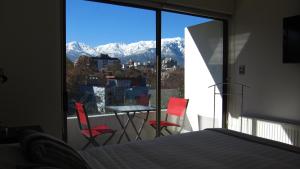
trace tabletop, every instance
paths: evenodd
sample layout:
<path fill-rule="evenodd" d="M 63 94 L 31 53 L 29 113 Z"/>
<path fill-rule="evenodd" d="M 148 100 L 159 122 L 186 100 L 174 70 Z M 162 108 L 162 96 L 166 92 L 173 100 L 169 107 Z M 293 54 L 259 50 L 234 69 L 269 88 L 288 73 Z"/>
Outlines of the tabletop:
<path fill-rule="evenodd" d="M 157 109 L 154 107 L 149 106 L 137 105 L 125 105 L 123 106 L 106 106 L 105 109 L 109 111 L 120 112 L 133 112 L 148 111 L 153 111 Z"/>

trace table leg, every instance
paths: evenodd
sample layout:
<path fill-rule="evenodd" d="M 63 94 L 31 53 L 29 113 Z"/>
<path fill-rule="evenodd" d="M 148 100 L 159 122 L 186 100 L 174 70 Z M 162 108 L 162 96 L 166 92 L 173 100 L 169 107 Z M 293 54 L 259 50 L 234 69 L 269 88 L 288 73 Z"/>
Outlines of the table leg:
<path fill-rule="evenodd" d="M 123 131 L 118 142 L 119 144 L 121 140 L 121 139 L 125 133 L 125 135 L 128 141 L 132 141 L 131 140 L 127 132 L 126 131 L 127 128 L 129 124 L 129 120 L 128 118 L 123 129 Z"/>
<path fill-rule="evenodd" d="M 135 139 L 135 140 L 139 140 L 138 139 L 142 140 L 141 137 L 142 136 L 140 136 L 145 124 L 148 119 L 150 111 L 147 111 L 147 114 L 145 120 L 144 118 L 141 126 L 139 130 Z"/>
<path fill-rule="evenodd" d="M 133 121 L 133 119 L 135 115 L 136 112 L 132 112 L 134 113 L 131 115 L 129 113 L 127 114 L 128 118 L 132 125 L 138 137 L 138 131 Z M 140 139 L 141 139 L 141 138 L 140 137 Z"/>
<path fill-rule="evenodd" d="M 130 139 L 126 131 L 126 129 L 129 123 L 129 118 L 126 122 L 125 125 L 123 125 L 117 113 L 118 112 L 113 112 L 115 113 L 115 117 L 116 117 L 123 131 L 122 130 L 122 134 L 121 134 L 117 143 L 119 144 L 122 139 L 123 135 L 125 134 L 126 137 L 129 142 L 130 140 Z"/>

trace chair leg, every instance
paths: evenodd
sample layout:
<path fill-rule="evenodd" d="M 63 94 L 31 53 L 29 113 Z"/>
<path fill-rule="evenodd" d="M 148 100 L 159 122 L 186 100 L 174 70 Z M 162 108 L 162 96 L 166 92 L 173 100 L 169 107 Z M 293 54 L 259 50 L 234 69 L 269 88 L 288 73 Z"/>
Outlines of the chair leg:
<path fill-rule="evenodd" d="M 167 129 L 167 127 L 164 129 L 171 135 L 173 135 L 171 131 Z"/>
<path fill-rule="evenodd" d="M 161 127 L 160 131 L 160 135 L 165 136 L 162 131 L 165 127 Z"/>
<path fill-rule="evenodd" d="M 84 150 L 88 147 L 91 142 L 89 140 L 88 143 L 85 144 L 82 148 L 82 150 Z"/>
<path fill-rule="evenodd" d="M 91 143 L 93 146 L 101 146 L 96 142 L 95 138 L 90 138 L 86 137 L 86 138 L 88 141 L 89 142 L 85 144 L 82 149 L 82 150 L 86 149 Z"/>
<path fill-rule="evenodd" d="M 162 129 L 165 127 L 161 127 L 160 130 L 160 135 L 165 136 L 162 132 Z M 154 125 L 150 125 L 155 129 L 156 131 L 156 127 Z M 155 135 L 155 137 L 156 137 L 156 136 Z"/>
<path fill-rule="evenodd" d="M 149 125 L 153 128 L 154 128 L 155 131 L 156 129 L 156 127 L 154 125 Z M 156 138 L 156 135 L 153 137 Z"/>
<path fill-rule="evenodd" d="M 106 145 L 113 137 L 115 135 L 116 131 L 115 130 L 111 133 L 110 137 L 101 145 Z"/>
<path fill-rule="evenodd" d="M 94 137 L 92 141 L 91 141 L 93 145 L 97 147 L 100 146 L 95 139 Z"/>

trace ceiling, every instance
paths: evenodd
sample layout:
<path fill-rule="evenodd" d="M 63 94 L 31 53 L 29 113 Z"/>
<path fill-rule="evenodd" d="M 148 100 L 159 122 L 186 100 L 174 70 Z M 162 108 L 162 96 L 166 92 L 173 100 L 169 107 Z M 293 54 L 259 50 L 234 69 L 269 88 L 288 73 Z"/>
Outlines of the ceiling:
<path fill-rule="evenodd" d="M 144 1 L 138 0 L 90 0 L 93 1 L 106 2 L 117 3 L 135 5 L 152 8 L 159 9 L 169 10 L 182 12 L 194 14 L 219 18 L 229 18 L 234 13 L 235 5 L 235 0 L 181 0 L 142 0 Z"/>

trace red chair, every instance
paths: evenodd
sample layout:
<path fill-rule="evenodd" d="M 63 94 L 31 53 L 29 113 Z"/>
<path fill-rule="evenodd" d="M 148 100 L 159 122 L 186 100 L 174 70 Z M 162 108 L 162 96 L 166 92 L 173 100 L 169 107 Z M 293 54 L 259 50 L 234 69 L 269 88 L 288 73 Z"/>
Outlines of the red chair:
<path fill-rule="evenodd" d="M 170 126 L 180 127 L 180 125 L 175 123 L 169 122 L 167 121 L 169 115 L 181 117 L 184 116 L 185 113 L 188 105 L 189 100 L 187 99 L 182 98 L 170 97 L 169 99 L 167 108 L 165 121 L 160 121 L 160 132 L 164 129 L 171 135 L 173 134 L 166 128 Z M 157 127 L 157 121 L 155 120 L 150 120 L 149 123 L 155 130 Z M 161 134 L 163 135 L 162 132 Z"/>
<path fill-rule="evenodd" d="M 95 146 L 99 146 L 99 145 L 96 140 L 96 137 L 100 136 L 100 135 L 109 133 L 111 134 L 109 137 L 102 145 L 105 145 L 114 135 L 116 131 L 114 130 L 113 130 L 106 125 L 100 125 L 93 127 L 90 125 L 87 114 L 85 110 L 85 108 L 83 104 L 79 102 L 76 102 L 75 105 L 76 113 L 78 120 L 81 133 L 88 141 L 88 142 L 82 149 L 84 150 L 89 144 L 93 144 Z"/>

